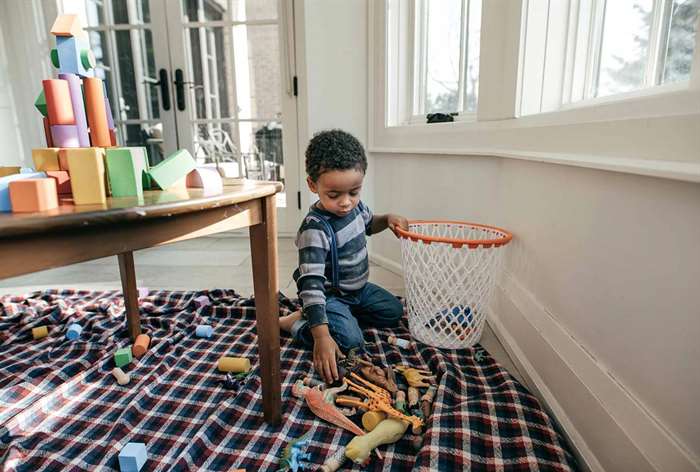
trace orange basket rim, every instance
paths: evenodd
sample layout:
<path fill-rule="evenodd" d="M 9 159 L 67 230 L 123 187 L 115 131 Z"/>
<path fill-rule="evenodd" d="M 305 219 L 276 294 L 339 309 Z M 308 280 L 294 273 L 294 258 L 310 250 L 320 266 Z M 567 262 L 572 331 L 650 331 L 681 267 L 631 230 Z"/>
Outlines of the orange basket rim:
<path fill-rule="evenodd" d="M 466 245 L 472 248 L 479 246 L 493 246 L 497 247 L 505 245 L 511 241 L 513 236 L 510 232 L 498 227 L 470 222 L 447 220 L 409 220 L 408 224 L 426 225 L 433 224 L 446 224 L 459 225 L 492 230 L 503 234 L 502 237 L 491 239 L 478 239 L 472 240 L 425 235 L 401 229 L 397 227 L 396 230 L 399 234 L 401 238 L 407 238 L 414 241 L 419 240 L 423 241 L 429 244 L 433 242 L 452 244 L 456 248 Z"/>

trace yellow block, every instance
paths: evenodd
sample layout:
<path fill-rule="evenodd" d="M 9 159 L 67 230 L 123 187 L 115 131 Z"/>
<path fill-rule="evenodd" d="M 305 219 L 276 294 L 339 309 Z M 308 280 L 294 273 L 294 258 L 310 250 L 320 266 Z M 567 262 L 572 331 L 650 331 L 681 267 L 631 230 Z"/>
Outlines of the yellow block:
<path fill-rule="evenodd" d="M 40 339 L 47 336 L 48 334 L 48 330 L 47 326 L 41 326 L 32 329 L 32 334 L 34 339 Z"/>
<path fill-rule="evenodd" d="M 228 357 L 224 356 L 219 359 L 218 364 L 218 370 L 224 372 L 235 372 L 233 373 L 249 372 L 251 368 L 250 360 L 246 358 Z"/>
<path fill-rule="evenodd" d="M 59 163 L 59 148 L 36 148 L 32 150 L 32 157 L 36 171 L 56 171 L 61 170 Z"/>
<path fill-rule="evenodd" d="M 21 167 L 9 166 L 11 167 L 0 167 L 0 177 L 2 177 L 10 175 L 19 174 L 20 172 Z"/>
<path fill-rule="evenodd" d="M 75 205 L 92 204 L 106 204 L 105 175 L 104 157 L 105 153 L 104 148 L 92 147 L 90 148 L 68 148 L 64 149 L 68 162 L 68 166 L 71 179 L 71 186 Z"/>

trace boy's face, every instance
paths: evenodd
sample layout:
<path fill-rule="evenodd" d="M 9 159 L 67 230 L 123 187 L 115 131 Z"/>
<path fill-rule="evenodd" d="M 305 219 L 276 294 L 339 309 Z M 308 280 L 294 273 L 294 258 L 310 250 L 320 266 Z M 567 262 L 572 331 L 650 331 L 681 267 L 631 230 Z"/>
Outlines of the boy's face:
<path fill-rule="evenodd" d="M 360 200 L 360 193 L 364 176 L 364 172 L 356 169 L 349 169 L 345 170 L 334 170 L 325 172 L 321 174 L 315 183 L 310 177 L 307 177 L 307 182 L 310 190 L 318 195 L 322 208 L 340 217 L 344 216 L 351 212 L 358 204 Z"/>

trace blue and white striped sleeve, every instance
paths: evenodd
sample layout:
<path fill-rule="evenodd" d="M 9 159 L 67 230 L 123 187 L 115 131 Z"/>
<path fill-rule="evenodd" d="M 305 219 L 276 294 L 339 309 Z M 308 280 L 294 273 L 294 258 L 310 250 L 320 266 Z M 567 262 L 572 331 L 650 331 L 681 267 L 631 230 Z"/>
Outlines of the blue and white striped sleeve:
<path fill-rule="evenodd" d="M 358 205 L 358 208 L 363 219 L 365 226 L 365 231 L 366 235 L 371 235 L 371 226 L 373 218 L 373 214 L 369 208 L 364 204 L 361 200 Z"/>
<path fill-rule="evenodd" d="M 327 255 L 330 250 L 330 242 L 320 223 L 311 218 L 307 218 L 300 229 L 297 238 L 297 246 L 299 254 L 299 261 L 297 286 L 300 298 L 303 306 L 302 315 L 307 320 L 310 327 L 328 323 L 325 307 L 326 303 L 325 290 L 324 286 L 326 281 L 325 272 Z"/>

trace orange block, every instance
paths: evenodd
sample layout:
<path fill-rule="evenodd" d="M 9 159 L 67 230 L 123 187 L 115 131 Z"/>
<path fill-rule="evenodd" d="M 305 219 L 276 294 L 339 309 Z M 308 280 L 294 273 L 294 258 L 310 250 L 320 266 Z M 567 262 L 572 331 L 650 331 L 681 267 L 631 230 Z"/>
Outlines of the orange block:
<path fill-rule="evenodd" d="M 54 179 L 50 178 L 41 178 L 37 179 L 24 179 L 13 181 L 9 183 L 9 194 L 13 212 L 38 212 L 53 209 L 58 207 L 57 189 Z"/>
<path fill-rule="evenodd" d="M 69 84 L 67 80 L 55 79 L 42 80 L 46 102 L 49 125 L 75 125 L 75 118 L 69 88 Z"/>
<path fill-rule="evenodd" d="M 2 177 L 10 175 L 19 174 L 21 169 L 21 167 L 15 166 L 10 166 L 8 167 L 0 167 L 0 177 Z"/>
<path fill-rule="evenodd" d="M 50 31 L 54 36 L 78 36 L 81 34 L 82 30 L 78 16 L 73 14 L 64 14 L 57 17 Z"/>
<path fill-rule="evenodd" d="M 90 132 L 91 145 L 97 147 L 111 147 L 112 143 L 109 131 L 103 90 L 103 81 L 98 78 L 87 77 L 83 79 L 83 83 L 87 115 Z"/>
<path fill-rule="evenodd" d="M 92 147 L 90 148 L 69 148 L 64 150 L 67 157 L 68 166 L 70 174 L 71 186 L 74 202 L 77 205 L 88 204 L 105 204 L 106 200 L 104 156 L 105 152 L 103 148 Z"/>
<path fill-rule="evenodd" d="M 54 179 L 56 183 L 58 195 L 71 195 L 71 190 L 70 177 L 68 172 L 63 170 L 59 170 L 57 171 L 46 171 L 47 176 Z"/>

